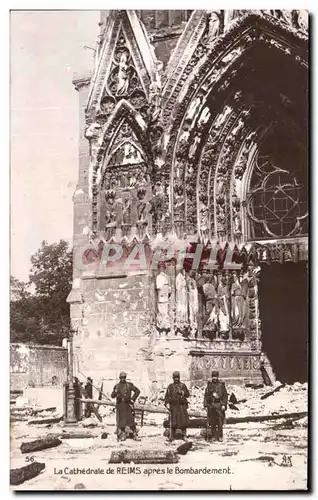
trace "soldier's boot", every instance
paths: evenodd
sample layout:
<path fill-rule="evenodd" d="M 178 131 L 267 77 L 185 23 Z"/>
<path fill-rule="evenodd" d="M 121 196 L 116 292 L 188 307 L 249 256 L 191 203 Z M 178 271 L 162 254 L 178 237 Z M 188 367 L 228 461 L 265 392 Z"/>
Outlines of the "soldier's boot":
<path fill-rule="evenodd" d="M 134 428 L 132 428 L 132 439 L 136 441 L 141 441 L 140 437 L 138 435 L 137 430 L 134 426 Z"/>
<path fill-rule="evenodd" d="M 126 434 L 125 429 L 120 429 L 119 432 L 118 437 L 118 441 L 125 441 L 127 437 Z"/>
<path fill-rule="evenodd" d="M 218 441 L 222 442 L 223 440 L 223 430 L 222 425 L 219 424 L 217 430 L 217 437 Z"/>
<path fill-rule="evenodd" d="M 187 429 L 183 429 L 182 432 L 182 440 L 187 441 L 186 430 Z"/>
<path fill-rule="evenodd" d="M 176 429 L 171 429 L 169 439 L 170 442 L 174 441 L 176 438 Z"/>
<path fill-rule="evenodd" d="M 211 442 L 212 440 L 212 434 L 211 427 L 208 426 L 206 430 L 206 438 L 205 438 L 207 442 Z"/>
<path fill-rule="evenodd" d="M 213 426 L 212 424 L 211 430 L 212 432 L 211 441 L 215 441 L 217 438 L 217 429 L 215 423 Z"/>

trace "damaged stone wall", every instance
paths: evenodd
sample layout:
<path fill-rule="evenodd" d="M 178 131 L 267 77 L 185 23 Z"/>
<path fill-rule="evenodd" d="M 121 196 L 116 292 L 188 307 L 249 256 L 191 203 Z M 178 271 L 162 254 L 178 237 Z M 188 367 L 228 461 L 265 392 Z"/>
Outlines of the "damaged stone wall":
<path fill-rule="evenodd" d="M 10 346 L 10 379 L 11 389 L 17 390 L 21 390 L 28 386 L 39 387 L 39 386 L 56 385 L 61 386 L 66 381 L 67 371 L 67 349 L 62 347 L 52 346 L 32 345 L 26 344 L 12 343 Z"/>
<path fill-rule="evenodd" d="M 121 370 L 128 370 L 131 377 L 139 379 L 142 369 L 140 359 L 143 348 L 147 350 L 151 328 L 153 309 L 152 303 L 153 299 L 152 282 L 146 274 L 115 277 L 110 277 L 98 279 L 82 279 L 82 325 L 74 339 L 74 349 L 76 364 L 76 369 L 86 376 L 91 376 L 95 381 L 104 379 L 112 382 L 116 380 Z"/>

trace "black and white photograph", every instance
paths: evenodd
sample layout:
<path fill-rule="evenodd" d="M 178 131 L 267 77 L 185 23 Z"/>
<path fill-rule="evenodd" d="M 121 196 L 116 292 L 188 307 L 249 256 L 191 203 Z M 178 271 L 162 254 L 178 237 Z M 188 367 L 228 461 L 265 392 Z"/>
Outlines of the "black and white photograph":
<path fill-rule="evenodd" d="M 309 259 L 309 13 L 305 10 L 10 10 L 10 489 L 20 491 L 308 491 Z"/>

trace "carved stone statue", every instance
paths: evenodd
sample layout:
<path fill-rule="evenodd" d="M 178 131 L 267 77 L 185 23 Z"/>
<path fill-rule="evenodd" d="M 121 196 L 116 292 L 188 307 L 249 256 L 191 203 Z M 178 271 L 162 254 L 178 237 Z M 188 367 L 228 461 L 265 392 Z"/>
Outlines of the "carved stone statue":
<path fill-rule="evenodd" d="M 120 57 L 118 73 L 118 77 L 116 95 L 119 96 L 126 95 L 128 90 L 129 82 L 129 65 L 127 64 L 128 58 L 128 54 L 125 52 L 123 52 Z"/>
<path fill-rule="evenodd" d="M 220 334 L 221 338 L 228 339 L 228 334 L 230 327 L 230 323 L 229 294 L 229 289 L 226 277 L 222 275 L 221 280 L 217 291 L 218 297 L 218 307 L 219 311 L 218 312 L 219 316 L 218 318 L 219 322 Z"/>
<path fill-rule="evenodd" d="M 106 97 L 105 97 L 101 100 L 100 107 L 101 113 L 108 115 L 112 112 L 115 106 L 115 102 L 114 98 Z"/>
<path fill-rule="evenodd" d="M 217 231 L 220 232 L 224 232 L 225 228 L 225 212 L 224 207 L 220 202 L 218 206 L 217 204 Z"/>
<path fill-rule="evenodd" d="M 208 35 L 208 39 L 210 43 L 212 42 L 215 37 L 223 32 L 224 26 L 224 21 L 222 11 L 218 11 L 212 10 L 213 11 L 208 11 L 207 23 Z"/>
<path fill-rule="evenodd" d="M 122 161 L 122 164 L 137 164 L 142 162 L 142 159 L 140 153 L 136 147 L 132 144 L 128 142 L 124 144 L 124 157 Z"/>
<path fill-rule="evenodd" d="M 195 276 L 195 271 L 190 271 L 187 281 L 188 300 L 189 304 L 189 322 L 190 332 L 191 336 L 196 336 L 197 331 L 198 327 L 198 293 L 196 281 Z"/>
<path fill-rule="evenodd" d="M 233 280 L 231 289 L 232 297 L 232 324 L 233 328 L 243 328 L 246 314 L 246 307 L 247 285 L 247 281 L 245 280 L 241 283 L 240 283 L 238 275 L 234 273 Z"/>
<path fill-rule="evenodd" d="M 211 115 L 210 109 L 206 106 L 203 110 L 200 117 L 198 121 L 198 126 L 201 127 L 205 125 L 208 121 Z"/>
<path fill-rule="evenodd" d="M 151 120 L 152 122 L 156 122 L 160 117 L 161 113 L 161 104 L 162 100 L 161 87 L 158 81 L 155 81 L 150 84 L 149 91 L 150 110 Z"/>
<path fill-rule="evenodd" d="M 106 239 L 110 239 L 115 233 L 117 222 L 117 215 L 115 201 L 115 193 L 113 190 L 109 190 L 105 192 L 105 204 L 106 208 L 105 213 L 105 220 L 104 218 L 105 223 Z"/>
<path fill-rule="evenodd" d="M 151 208 L 150 213 L 153 214 L 154 218 L 156 224 L 159 224 L 164 218 L 165 203 L 166 195 L 164 186 L 158 181 L 157 181 L 153 190 L 153 197 L 151 201 L 150 200 L 151 206 Z"/>
<path fill-rule="evenodd" d="M 192 122 L 194 119 L 199 109 L 202 102 L 203 98 L 202 96 L 197 96 L 191 103 L 189 107 L 188 111 L 186 115 L 186 120 Z"/>
<path fill-rule="evenodd" d="M 188 130 L 184 130 L 181 135 L 179 141 L 180 142 L 186 143 L 188 140 L 190 135 L 190 131 Z"/>
<path fill-rule="evenodd" d="M 131 200 L 128 198 L 127 197 L 124 201 L 123 210 L 123 224 L 131 225 Z"/>
<path fill-rule="evenodd" d="M 186 328 L 188 324 L 188 301 L 187 286 L 185 274 L 185 270 L 181 269 L 176 278 L 176 328 L 183 332 Z"/>
<path fill-rule="evenodd" d="M 137 222 L 141 223 L 145 221 L 146 217 L 146 210 L 147 204 L 144 200 L 145 195 L 146 193 L 146 189 L 141 187 L 137 190 L 137 195 L 138 199 L 137 204 Z"/>
<path fill-rule="evenodd" d="M 168 275 L 164 272 L 164 268 L 162 266 L 158 275 L 156 279 L 157 301 L 157 326 L 159 330 L 164 330 L 168 331 L 171 327 L 169 313 L 169 299 L 171 292 L 170 281 Z"/>
<path fill-rule="evenodd" d="M 213 275 L 208 277 L 208 281 L 202 285 L 205 302 L 205 312 L 203 324 L 203 336 L 211 338 L 215 338 L 215 333 L 217 329 L 218 311 L 218 304 L 216 286 L 215 281 Z"/>
<path fill-rule="evenodd" d="M 177 181 L 174 186 L 175 199 L 174 208 L 174 216 L 177 220 L 183 217 L 184 215 L 184 200 L 183 185 L 182 183 Z"/>
<path fill-rule="evenodd" d="M 209 232 L 209 206 L 208 208 L 206 197 L 200 201 L 200 228 L 202 236 L 207 237 Z"/>
<path fill-rule="evenodd" d="M 189 157 L 192 158 L 194 157 L 197 149 L 198 143 L 199 145 L 200 139 L 201 139 L 199 135 L 196 135 L 190 147 L 189 152 Z"/>

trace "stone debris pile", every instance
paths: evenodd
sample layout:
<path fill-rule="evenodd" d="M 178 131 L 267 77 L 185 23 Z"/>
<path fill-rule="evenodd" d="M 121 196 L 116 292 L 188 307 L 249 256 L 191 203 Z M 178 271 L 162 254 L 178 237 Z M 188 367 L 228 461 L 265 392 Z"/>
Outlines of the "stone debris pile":
<path fill-rule="evenodd" d="M 227 390 L 230 398 L 232 392 L 235 396 L 237 401 L 234 405 L 238 410 L 228 408 L 227 417 L 234 416 L 267 415 L 278 413 L 300 412 L 307 411 L 307 400 L 308 386 L 307 382 L 302 384 L 297 382 L 292 385 L 286 385 L 277 392 L 262 401 L 261 397 L 273 389 L 281 385 L 279 381 L 272 387 L 264 386 L 256 389 L 249 387 L 234 385 L 228 385 Z M 189 399 L 189 409 L 196 411 L 203 411 L 204 387 L 193 386 L 190 391 L 191 395 Z"/>

